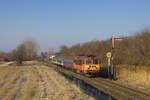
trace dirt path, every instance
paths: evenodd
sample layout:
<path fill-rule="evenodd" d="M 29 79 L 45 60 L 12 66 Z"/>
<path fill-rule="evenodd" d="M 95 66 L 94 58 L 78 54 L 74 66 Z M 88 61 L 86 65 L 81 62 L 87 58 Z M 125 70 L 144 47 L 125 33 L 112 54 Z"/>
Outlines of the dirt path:
<path fill-rule="evenodd" d="M 32 65 L 13 67 L 15 66 L 1 67 L 0 68 L 0 100 L 94 100 L 94 99 L 81 91 L 76 85 L 69 83 L 69 81 L 52 69 L 52 68 L 38 64 L 33 65 L 31 64 Z"/>
<path fill-rule="evenodd" d="M 0 68 L 2 66 L 7 66 L 14 63 L 15 62 L 6 62 L 8 63 L 0 64 Z"/>

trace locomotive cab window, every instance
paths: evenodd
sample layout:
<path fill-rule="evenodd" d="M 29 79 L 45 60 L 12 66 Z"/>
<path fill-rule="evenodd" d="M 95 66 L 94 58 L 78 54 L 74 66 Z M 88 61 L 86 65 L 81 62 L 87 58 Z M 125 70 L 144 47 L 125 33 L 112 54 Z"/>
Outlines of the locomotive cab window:
<path fill-rule="evenodd" d="M 94 61 L 93 59 L 93 64 L 98 64 L 98 60 L 96 58 Z"/>
<path fill-rule="evenodd" d="M 91 64 L 93 62 L 90 60 L 86 60 L 86 64 Z"/>

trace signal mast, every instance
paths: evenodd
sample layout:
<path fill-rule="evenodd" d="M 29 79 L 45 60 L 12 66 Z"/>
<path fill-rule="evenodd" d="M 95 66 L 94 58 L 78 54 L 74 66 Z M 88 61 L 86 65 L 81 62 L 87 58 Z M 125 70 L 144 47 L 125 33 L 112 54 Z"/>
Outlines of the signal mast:
<path fill-rule="evenodd" d="M 115 53 L 115 41 L 119 41 L 123 39 L 124 38 L 116 37 L 112 35 L 111 41 L 112 43 L 111 56 L 111 78 L 115 80 L 116 80 L 116 67 L 114 65 L 114 59 L 115 55 L 114 57 Z"/>

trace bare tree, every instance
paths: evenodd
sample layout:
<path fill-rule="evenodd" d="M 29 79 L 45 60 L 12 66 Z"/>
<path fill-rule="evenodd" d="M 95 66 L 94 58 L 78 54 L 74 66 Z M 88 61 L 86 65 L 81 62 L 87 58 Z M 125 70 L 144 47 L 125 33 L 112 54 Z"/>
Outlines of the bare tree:
<path fill-rule="evenodd" d="M 25 55 L 24 53 L 25 59 L 26 60 L 32 60 L 36 58 L 37 54 L 37 44 L 34 40 L 30 39 L 23 41 L 24 48 L 25 50 L 24 51 Z"/>
<path fill-rule="evenodd" d="M 67 56 L 68 54 L 68 47 L 66 45 L 62 45 L 60 48 L 61 55 L 63 56 Z"/>
<path fill-rule="evenodd" d="M 35 41 L 30 39 L 31 40 L 27 40 L 23 41 L 23 43 L 19 45 L 17 49 L 15 54 L 16 58 L 16 61 L 20 64 L 22 64 L 22 61 L 28 60 L 32 60 L 36 58 L 37 54 L 37 45 Z"/>
<path fill-rule="evenodd" d="M 23 44 L 22 44 L 18 46 L 16 54 L 16 60 L 18 64 L 22 64 L 22 63 L 24 59 L 24 55 L 25 49 Z"/>

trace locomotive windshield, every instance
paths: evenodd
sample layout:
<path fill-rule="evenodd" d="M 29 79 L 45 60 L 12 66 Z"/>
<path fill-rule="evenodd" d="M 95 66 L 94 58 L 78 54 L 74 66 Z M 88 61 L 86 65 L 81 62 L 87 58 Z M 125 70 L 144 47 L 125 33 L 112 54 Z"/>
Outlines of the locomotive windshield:
<path fill-rule="evenodd" d="M 93 62 L 91 60 L 87 60 L 86 63 L 87 64 L 91 64 Z"/>
<path fill-rule="evenodd" d="M 86 60 L 86 64 L 98 64 L 98 62 L 99 64 L 98 59 L 94 59 L 92 60 Z"/>
<path fill-rule="evenodd" d="M 98 64 L 98 60 L 96 59 L 97 60 L 93 60 L 93 64 Z"/>

